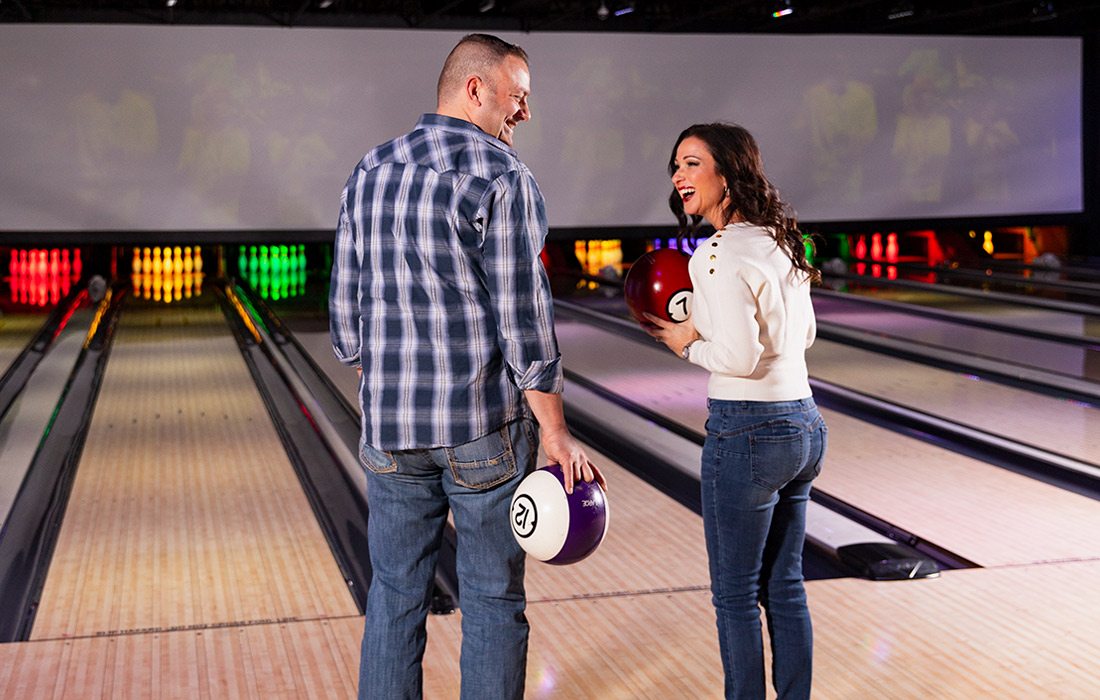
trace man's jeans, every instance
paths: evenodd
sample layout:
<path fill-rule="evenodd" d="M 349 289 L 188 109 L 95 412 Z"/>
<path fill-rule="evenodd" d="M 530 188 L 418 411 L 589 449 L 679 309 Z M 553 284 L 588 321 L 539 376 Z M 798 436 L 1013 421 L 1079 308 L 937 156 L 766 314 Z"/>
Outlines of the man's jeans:
<path fill-rule="evenodd" d="M 361 449 L 362 462 L 368 467 L 369 545 L 373 573 L 368 595 L 359 680 L 360 699 L 391 700 L 423 697 L 421 664 L 426 644 L 425 625 L 438 553 L 449 509 L 453 512 L 457 538 L 457 569 L 462 620 L 461 697 L 473 700 L 490 699 L 519 700 L 524 693 L 528 632 L 524 586 L 525 554 L 510 531 L 509 504 L 519 481 L 534 468 L 538 452 L 535 425 L 531 419 L 520 419 L 470 443 L 450 448 L 385 452 L 366 447 Z"/>
<path fill-rule="evenodd" d="M 802 578 L 802 550 L 805 534 L 806 509 L 813 479 L 819 474 L 827 442 L 827 429 L 812 399 L 781 402 L 710 400 L 706 439 L 703 451 L 701 477 L 702 508 L 727 698 L 765 699 L 764 669 L 759 604 L 765 609 L 772 650 L 773 683 L 781 700 L 810 698 L 812 668 L 812 627 Z"/>

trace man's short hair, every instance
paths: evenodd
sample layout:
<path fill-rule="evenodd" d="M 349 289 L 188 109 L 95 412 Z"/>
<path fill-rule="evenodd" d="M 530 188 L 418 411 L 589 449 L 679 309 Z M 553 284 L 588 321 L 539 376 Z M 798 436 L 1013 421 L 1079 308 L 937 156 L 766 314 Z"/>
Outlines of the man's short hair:
<path fill-rule="evenodd" d="M 528 54 L 521 47 L 507 42 L 493 35 L 474 33 L 463 37 L 450 53 L 445 62 L 437 84 L 437 96 L 441 101 L 445 94 L 454 89 L 468 76 L 472 74 L 478 75 L 488 82 L 494 69 L 509 56 L 514 56 L 529 64 Z"/>

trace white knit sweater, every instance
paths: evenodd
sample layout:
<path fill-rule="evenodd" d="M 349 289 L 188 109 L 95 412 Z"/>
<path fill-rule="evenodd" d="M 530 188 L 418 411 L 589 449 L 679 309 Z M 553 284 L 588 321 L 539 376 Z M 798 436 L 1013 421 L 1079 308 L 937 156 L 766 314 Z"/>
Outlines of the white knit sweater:
<path fill-rule="evenodd" d="M 783 401 L 802 399 L 811 396 L 804 353 L 815 339 L 816 323 L 810 297 L 810 283 L 805 274 L 793 268 L 791 261 L 780 249 L 768 230 L 747 223 L 732 223 L 699 245 L 688 264 L 693 285 L 692 318 L 702 339 L 690 345 L 689 360 L 711 372 L 708 388 L 709 398 L 730 400 Z"/>

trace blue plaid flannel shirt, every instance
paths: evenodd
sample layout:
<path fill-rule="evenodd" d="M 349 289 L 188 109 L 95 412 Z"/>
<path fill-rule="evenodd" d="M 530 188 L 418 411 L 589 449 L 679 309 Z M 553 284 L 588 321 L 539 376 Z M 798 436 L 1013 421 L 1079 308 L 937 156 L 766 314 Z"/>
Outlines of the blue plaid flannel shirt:
<path fill-rule="evenodd" d="M 362 408 L 362 441 L 384 451 L 459 445 L 477 438 L 528 412 L 522 390 L 561 393 L 563 382 L 548 281 L 539 257 L 547 231 L 544 199 L 531 173 L 510 147 L 468 122 L 436 114 L 424 114 L 412 132 L 375 148 L 355 167 L 343 191 L 335 243 L 329 303 L 331 337 L 336 356 L 344 364 L 363 367 L 358 397 Z"/>

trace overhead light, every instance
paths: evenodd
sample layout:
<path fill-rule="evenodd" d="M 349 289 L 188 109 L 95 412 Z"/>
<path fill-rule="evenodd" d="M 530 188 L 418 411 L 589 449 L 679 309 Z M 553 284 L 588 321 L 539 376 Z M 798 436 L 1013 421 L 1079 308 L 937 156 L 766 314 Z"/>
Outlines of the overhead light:
<path fill-rule="evenodd" d="M 318 5 L 320 9 L 327 9 L 333 5 L 334 0 L 320 0 L 319 5 Z"/>
<path fill-rule="evenodd" d="M 614 16 L 618 17 L 633 13 L 635 9 L 634 2 L 628 2 L 622 7 L 614 12 Z"/>
<path fill-rule="evenodd" d="M 1051 20 L 1057 18 L 1057 13 L 1055 3 L 1051 1 L 1039 1 L 1032 8 L 1030 21 L 1034 22 Z"/>
<path fill-rule="evenodd" d="M 166 5 L 168 8 L 172 8 L 176 6 L 177 2 L 177 0 L 166 0 Z"/>
<path fill-rule="evenodd" d="M 794 10 L 791 0 L 783 0 L 777 4 L 777 5 L 771 16 L 776 19 L 793 14 Z"/>
<path fill-rule="evenodd" d="M 610 13 L 605 1 L 601 0 L 601 2 L 596 14 L 597 14 L 598 19 L 602 21 L 607 19 L 609 17 Z"/>
<path fill-rule="evenodd" d="M 904 1 L 895 4 L 887 15 L 888 20 L 892 21 L 911 17 L 916 13 L 912 2 Z"/>
<path fill-rule="evenodd" d="M 495 8 L 495 0 L 482 0 L 479 6 L 479 12 L 484 13 L 488 12 Z"/>

